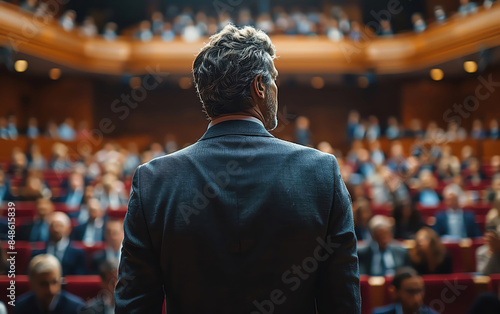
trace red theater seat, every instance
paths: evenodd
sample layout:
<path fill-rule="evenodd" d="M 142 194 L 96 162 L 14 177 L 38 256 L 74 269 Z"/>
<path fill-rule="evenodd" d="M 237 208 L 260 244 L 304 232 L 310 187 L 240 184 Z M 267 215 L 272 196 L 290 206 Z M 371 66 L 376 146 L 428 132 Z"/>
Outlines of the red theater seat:
<path fill-rule="evenodd" d="M 360 290 L 362 302 L 361 314 L 370 314 L 372 309 L 371 308 L 371 297 L 370 293 L 369 276 L 365 275 L 360 275 Z"/>
<path fill-rule="evenodd" d="M 490 276 L 490 290 L 500 296 L 500 274 L 493 274 L 491 275 Z"/>
<path fill-rule="evenodd" d="M 101 278 L 97 275 L 72 275 L 64 277 L 65 286 L 65 290 L 80 297 L 86 301 L 96 297 L 101 289 Z"/>
<path fill-rule="evenodd" d="M 426 290 L 424 303 L 439 313 L 448 314 L 464 313 L 475 299 L 478 292 L 474 282 L 472 274 L 451 274 L 447 275 L 429 275 L 423 276 Z"/>
<path fill-rule="evenodd" d="M 464 266 L 462 258 L 462 249 L 459 243 L 443 243 L 450 255 L 451 255 L 453 263 L 453 272 L 457 273 L 464 272 Z"/>
<path fill-rule="evenodd" d="M 20 275 L 25 274 L 31 257 L 32 248 L 32 244 L 26 241 L 16 241 L 14 250 L 10 250 L 8 242 L 2 242 L 2 248 L 7 252 L 12 251 L 17 253 L 11 256 L 15 256 L 15 260 L 16 274 Z M 7 258 L 11 255 L 7 254 Z"/>

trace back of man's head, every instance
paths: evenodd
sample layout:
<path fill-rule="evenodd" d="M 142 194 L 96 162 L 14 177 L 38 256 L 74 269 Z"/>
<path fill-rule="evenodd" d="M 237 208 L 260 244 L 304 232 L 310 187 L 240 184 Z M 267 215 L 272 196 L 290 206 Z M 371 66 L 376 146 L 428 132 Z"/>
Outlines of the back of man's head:
<path fill-rule="evenodd" d="M 216 34 L 210 37 L 210 41 L 198 54 L 193 64 L 193 76 L 198 95 L 203 105 L 203 109 L 209 118 L 214 118 L 221 115 L 245 111 L 251 105 L 248 101 L 251 97 L 251 85 L 256 76 L 261 75 L 264 85 L 269 86 L 273 78 L 273 61 L 275 57 L 275 48 L 269 38 L 263 31 L 247 26 L 241 29 L 229 24 Z"/>

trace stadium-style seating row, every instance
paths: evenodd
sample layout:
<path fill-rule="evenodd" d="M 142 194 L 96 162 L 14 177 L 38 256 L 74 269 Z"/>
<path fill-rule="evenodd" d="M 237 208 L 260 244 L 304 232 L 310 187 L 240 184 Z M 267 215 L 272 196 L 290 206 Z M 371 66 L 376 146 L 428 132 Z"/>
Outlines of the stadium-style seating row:
<path fill-rule="evenodd" d="M 500 274 L 488 276 L 474 276 L 473 274 L 461 273 L 455 273 L 447 275 L 424 275 L 425 291 L 424 303 L 438 312 L 445 314 L 450 314 L 463 313 L 472 303 L 478 294 L 482 292 L 489 291 L 498 293 L 500 290 Z M 361 276 L 361 277 L 362 313 L 367 314 L 371 313 L 372 309 L 393 302 L 389 288 L 392 278 Z"/>
<path fill-rule="evenodd" d="M 460 313 L 470 306 L 478 294 L 482 292 L 489 291 L 497 293 L 500 291 L 500 274 L 488 276 L 475 276 L 471 274 L 457 273 L 448 275 L 429 275 L 423 276 L 426 288 L 425 303 L 437 311 L 444 314 L 451 314 Z M 361 276 L 362 313 L 365 314 L 371 313 L 372 308 L 384 305 L 391 302 L 391 296 L 388 288 L 391 282 L 391 278 L 377 277 Z M 89 300 L 97 296 L 101 289 L 101 281 L 98 275 L 85 275 L 83 276 L 66 276 L 64 279 L 64 289 L 80 297 L 85 300 Z M 29 283 L 27 275 L 17 275 L 15 279 L 16 295 L 18 297 L 29 290 Z M 5 292 L 10 285 L 11 279 L 6 276 L 0 276 L 0 289 Z M 9 301 L 6 294 L 1 294 L 0 300 L 6 303 Z"/>

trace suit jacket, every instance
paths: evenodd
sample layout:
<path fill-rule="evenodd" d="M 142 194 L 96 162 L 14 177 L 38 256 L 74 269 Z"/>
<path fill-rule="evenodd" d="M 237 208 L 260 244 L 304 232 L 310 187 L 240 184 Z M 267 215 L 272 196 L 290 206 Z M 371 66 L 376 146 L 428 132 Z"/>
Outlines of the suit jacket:
<path fill-rule="evenodd" d="M 26 241 L 30 241 L 31 239 L 31 234 L 35 225 L 35 223 L 38 223 L 38 219 L 37 221 L 33 221 L 26 224 L 21 225 L 19 229 L 18 235 L 18 239 L 21 240 Z M 49 236 L 49 226 L 48 222 L 46 228 L 46 233 L 47 239 Z M 39 240 L 39 241 L 43 241 L 43 239 Z M 37 242 L 39 242 L 38 241 L 34 241 Z"/>
<path fill-rule="evenodd" d="M 71 275 L 86 275 L 85 266 L 85 254 L 84 250 L 72 247 L 71 242 L 65 249 L 61 263 L 62 269 L 62 276 Z M 32 257 L 41 254 L 47 254 L 47 243 L 44 249 L 37 250 L 33 250 Z"/>
<path fill-rule="evenodd" d="M 359 278 L 351 200 L 340 174 L 335 156 L 313 149 L 276 139 L 259 124 L 251 121 L 229 120 L 210 127 L 200 140 L 185 149 L 153 160 L 137 168 L 133 177 L 129 204 L 124 223 L 125 235 L 119 269 L 119 277 L 115 291 L 116 313 L 160 313 L 165 295 L 168 314 L 218 313 L 223 314 L 272 312 L 276 314 L 316 314 L 316 306 L 319 313 L 360 313 Z"/>
<path fill-rule="evenodd" d="M 14 308 L 14 313 L 25 314 L 29 313 L 30 314 L 46 313 L 49 314 L 77 314 L 84 305 L 84 303 L 82 299 L 66 291 L 62 290 L 60 294 L 58 299 L 57 304 L 53 311 L 48 312 L 44 312 L 40 311 L 36 297 L 33 291 L 30 291 L 20 296 L 16 303 L 16 305 Z"/>
<path fill-rule="evenodd" d="M 468 238 L 480 237 L 481 233 L 478 226 L 475 221 L 475 216 L 473 212 L 463 210 L 463 220 L 466 230 L 466 234 Z M 434 230 L 441 236 L 449 234 L 448 225 L 448 216 L 446 211 L 441 211 L 436 214 L 436 221 L 433 227 Z"/>
<path fill-rule="evenodd" d="M 372 275 L 371 272 L 371 268 L 374 252 L 373 248 L 370 244 L 365 247 L 358 249 L 359 263 L 359 272 L 362 274 Z M 395 270 L 400 267 L 405 266 L 410 266 L 410 259 L 407 251 L 405 248 L 397 246 L 388 246 L 386 250 L 387 250 L 392 254 L 394 261 L 394 268 Z"/>
<path fill-rule="evenodd" d="M 71 240 L 76 241 L 83 241 L 88 223 L 88 222 L 81 224 L 74 227 L 72 231 L 70 236 Z M 104 221 L 101 230 L 101 234 L 99 240 L 95 240 L 98 241 L 104 241 L 105 225 L 105 219 Z"/>

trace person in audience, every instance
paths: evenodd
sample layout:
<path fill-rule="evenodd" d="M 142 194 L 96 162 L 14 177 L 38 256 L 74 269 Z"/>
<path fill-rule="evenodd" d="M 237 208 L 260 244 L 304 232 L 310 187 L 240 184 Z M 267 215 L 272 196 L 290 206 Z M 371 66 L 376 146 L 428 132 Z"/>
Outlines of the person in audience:
<path fill-rule="evenodd" d="M 358 249 L 359 263 L 359 270 L 360 274 L 366 274 L 372 276 L 389 276 L 394 275 L 395 270 L 401 267 L 410 265 L 410 261 L 408 253 L 406 249 L 393 243 L 393 238 L 392 225 L 388 217 L 377 215 L 370 220 L 369 225 L 372 240 L 366 247 Z"/>
<path fill-rule="evenodd" d="M 50 199 L 44 198 L 40 198 L 36 200 L 35 209 L 35 215 L 33 221 L 30 223 L 22 225 L 19 229 L 18 236 L 19 240 L 34 242 L 44 242 L 48 241 L 49 237 L 49 226 L 50 216 L 54 210 L 54 206 Z"/>
<path fill-rule="evenodd" d="M 396 202 L 392 213 L 394 220 L 394 237 L 397 239 L 410 239 L 415 238 L 416 233 L 423 227 L 425 226 L 425 224 L 420 213 L 416 208 L 413 203 L 408 200 Z"/>
<path fill-rule="evenodd" d="M 477 272 L 483 275 L 487 275 L 500 273 L 500 238 L 499 233 L 496 229 L 490 228 L 492 229 L 487 230 L 484 236 L 484 240 L 485 244 L 479 247 L 476 252 L 477 268 Z"/>
<path fill-rule="evenodd" d="M 8 174 L 13 178 L 21 179 L 25 179 L 27 174 L 28 174 L 28 163 L 26 155 L 18 148 L 13 149 L 12 157 L 12 161 L 9 167 Z"/>
<path fill-rule="evenodd" d="M 95 155 L 95 159 L 98 164 L 101 164 L 105 162 L 116 162 L 120 160 L 121 156 L 120 154 L 115 147 L 115 146 L 112 142 L 109 142 L 105 143 L 102 149 L 98 151 Z"/>
<path fill-rule="evenodd" d="M 500 174 L 500 155 L 495 155 L 491 157 L 490 162 L 490 170 L 489 175 L 490 177 L 494 177 L 496 174 Z"/>
<path fill-rule="evenodd" d="M 379 138 L 381 134 L 381 132 L 378 119 L 376 116 L 373 115 L 369 117 L 369 125 L 367 129 L 366 136 L 367 139 L 371 142 Z"/>
<path fill-rule="evenodd" d="M 441 236 L 451 240 L 456 240 L 464 238 L 474 238 L 480 236 L 479 228 L 475 221 L 475 216 L 473 212 L 463 210 L 459 201 L 461 193 L 460 189 L 456 184 L 452 184 L 445 187 L 443 191 L 443 195 L 447 209 L 444 211 L 439 211 L 436 215 L 436 220 L 433 229 Z"/>
<path fill-rule="evenodd" d="M 392 37 L 394 34 L 390 21 L 386 19 L 384 19 L 380 21 L 379 36 L 388 37 Z"/>
<path fill-rule="evenodd" d="M 116 178 L 116 175 L 109 173 L 102 176 L 102 182 L 96 185 L 94 192 L 95 197 L 99 200 L 102 206 L 105 210 L 110 209 L 115 210 L 127 204 L 127 198 L 124 193 L 124 188 L 123 183 Z"/>
<path fill-rule="evenodd" d="M 71 243 L 69 237 L 71 230 L 71 222 L 69 217 L 64 212 L 54 212 L 50 215 L 49 222 L 49 240 L 46 244 L 45 248 L 40 250 L 33 250 L 32 256 L 36 256 L 40 254 L 50 254 L 56 257 L 62 265 L 62 276 L 71 275 L 85 275 L 85 254 L 83 250 L 74 247 Z"/>
<path fill-rule="evenodd" d="M 94 186 L 90 185 L 87 185 L 84 190 L 84 194 L 81 202 L 77 210 L 71 211 L 68 212 L 69 217 L 73 219 L 75 217 L 78 222 L 78 224 L 83 224 L 88 221 L 89 215 L 88 201 L 93 198 L 94 198 Z"/>
<path fill-rule="evenodd" d="M 389 290 L 395 301 L 395 303 L 374 309 L 373 314 L 404 314 L 408 313 L 429 314 L 438 314 L 436 311 L 424 305 L 425 286 L 423 278 L 418 274 L 416 270 L 410 267 L 402 267 L 397 270 L 395 275 L 389 288 Z"/>
<path fill-rule="evenodd" d="M 120 259 L 122 242 L 124 237 L 123 221 L 114 219 L 109 219 L 105 226 L 105 250 L 94 253 L 91 260 L 91 267 L 90 272 L 96 274 L 98 273 L 99 265 L 106 261 L 110 262 L 117 266 Z"/>
<path fill-rule="evenodd" d="M 404 170 L 404 166 L 406 162 L 406 160 L 404 156 L 404 151 L 403 146 L 400 141 L 394 141 L 391 143 L 390 152 L 390 157 L 388 160 L 387 165 L 392 171 L 397 172 Z"/>
<path fill-rule="evenodd" d="M 449 274 L 453 272 L 453 268 L 451 255 L 447 251 L 445 247 L 441 242 L 439 235 L 435 231 L 428 227 L 424 227 L 418 231 L 415 239 L 416 245 L 414 249 L 410 251 L 410 256 L 412 265 L 421 275 L 436 274 Z"/>
<path fill-rule="evenodd" d="M 67 181 L 67 190 L 66 194 L 58 199 L 58 202 L 62 202 L 66 204 L 67 207 L 71 209 L 77 208 L 82 202 L 84 195 L 85 185 L 84 178 L 81 172 L 77 171 L 72 171 L 69 175 Z"/>
<path fill-rule="evenodd" d="M 424 32 L 427 26 L 421 14 L 422 13 L 414 13 L 412 16 L 412 18 L 413 28 L 416 33 L 420 33 Z"/>
<path fill-rule="evenodd" d="M 17 127 L 17 120 L 16 116 L 11 114 L 11 115 L 8 116 L 7 121 L 7 131 L 9 138 L 14 140 L 18 138 L 19 133 Z"/>
<path fill-rule="evenodd" d="M 446 23 L 446 13 L 443 8 L 442 6 L 435 6 L 434 11 L 434 13 L 435 19 L 438 24 L 442 24 Z"/>
<path fill-rule="evenodd" d="M 47 138 L 54 139 L 58 139 L 59 137 L 59 128 L 57 124 L 53 121 L 49 121 L 47 124 L 46 132 L 45 134 Z"/>
<path fill-rule="evenodd" d="M 101 289 L 97 297 L 92 299 L 88 301 L 84 307 L 80 312 L 82 314 L 105 314 L 114 313 L 114 288 L 116 284 L 118 276 L 118 269 L 117 264 L 109 261 L 105 261 L 100 265 L 99 270 L 99 274 L 101 281 Z"/>
<path fill-rule="evenodd" d="M 361 41 L 362 37 L 362 35 L 361 28 L 359 23 L 355 21 L 352 21 L 351 26 L 351 30 L 349 36 L 349 37 L 353 42 L 357 42 Z"/>
<path fill-rule="evenodd" d="M 491 139 L 495 140 L 499 138 L 500 134 L 500 132 L 499 123 L 497 119 L 494 119 L 490 120 L 488 136 Z"/>
<path fill-rule="evenodd" d="M 0 167 L 0 206 L 3 206 L 4 203 L 7 202 L 15 200 L 14 196 L 12 194 L 10 183 L 9 179 L 1 166 Z"/>
<path fill-rule="evenodd" d="M 420 182 L 419 186 L 419 192 L 413 197 L 413 201 L 420 204 L 421 206 L 430 207 L 434 207 L 439 205 L 441 201 L 441 198 L 435 190 L 437 185 L 436 179 L 430 170 L 424 170 L 420 172 L 419 178 Z"/>
<path fill-rule="evenodd" d="M 412 119 L 411 122 L 410 126 L 410 130 L 408 131 L 408 135 L 415 138 L 419 139 L 423 139 L 425 136 L 425 131 L 422 129 L 421 120 L 417 119 Z"/>
<path fill-rule="evenodd" d="M 369 221 L 373 216 L 373 212 L 371 208 L 370 203 L 367 199 L 360 199 L 355 202 L 354 222 L 355 220 L 355 233 L 358 240 L 370 241 L 372 239 L 369 228 Z"/>
<path fill-rule="evenodd" d="M 483 126 L 482 120 L 480 119 L 474 119 L 472 126 L 472 128 L 470 133 L 470 137 L 473 139 L 484 139 L 486 136 L 486 132 Z"/>
<path fill-rule="evenodd" d="M 357 171 L 356 172 L 363 176 L 363 178 L 367 179 L 374 175 L 376 170 L 376 169 L 371 160 L 370 159 L 370 153 L 365 148 L 358 150 L 358 156 L 356 164 Z"/>
<path fill-rule="evenodd" d="M 67 31 L 71 31 L 73 30 L 75 26 L 76 12 L 72 10 L 67 10 L 62 16 L 59 21 L 59 23 L 64 30 Z"/>
<path fill-rule="evenodd" d="M 40 171 L 35 171 L 31 170 L 33 171 L 29 171 L 25 181 L 25 184 L 18 189 L 17 199 L 21 201 L 35 201 L 41 197 L 49 198 L 53 195 L 51 191 L 42 179 L 44 177 Z"/>
<path fill-rule="evenodd" d="M 0 117 L 0 139 L 4 139 L 5 140 L 9 139 L 9 134 L 7 128 L 7 119 L 4 117 Z"/>
<path fill-rule="evenodd" d="M 331 40 L 335 42 L 339 42 L 339 41 L 343 40 L 344 36 L 343 32 L 339 29 L 338 21 L 333 18 L 329 20 L 328 24 L 327 33 L 327 37 Z"/>
<path fill-rule="evenodd" d="M 49 163 L 49 167 L 54 170 L 57 171 L 66 171 L 70 169 L 72 165 L 72 163 L 69 158 L 68 153 L 68 147 L 65 145 L 61 143 L 54 143 L 52 147 L 52 154 Z"/>
<path fill-rule="evenodd" d="M 74 129 L 74 123 L 72 119 L 68 118 L 66 118 L 62 124 L 59 127 L 58 131 L 59 139 L 67 141 L 71 141 L 75 140 L 76 136 L 76 133 Z"/>
<path fill-rule="evenodd" d="M 478 158 L 474 157 L 473 157 L 469 159 L 468 164 L 465 170 L 466 175 L 465 182 L 469 185 L 476 186 L 480 186 L 482 182 L 482 180 L 486 178 L 482 172 L 480 162 Z"/>
<path fill-rule="evenodd" d="M 38 122 L 36 118 L 34 117 L 30 117 L 28 121 L 28 126 L 26 130 L 26 134 L 28 138 L 33 139 L 35 139 L 39 137 L 40 133 L 38 126 Z"/>
<path fill-rule="evenodd" d="M 357 128 L 360 122 L 360 117 L 358 111 L 354 110 L 351 110 L 348 115 L 347 128 L 347 139 L 350 144 L 354 139 L 355 131 Z"/>
<path fill-rule="evenodd" d="M 92 38 L 96 36 L 98 34 L 98 30 L 93 17 L 91 16 L 87 16 L 83 22 L 83 25 L 80 27 L 79 32 L 80 36 L 88 38 Z"/>
<path fill-rule="evenodd" d="M 91 246 L 98 242 L 104 241 L 105 222 L 104 211 L 100 203 L 97 199 L 93 198 L 87 201 L 89 215 L 88 220 L 84 223 L 74 227 L 70 236 L 70 239 L 74 241 L 83 241 L 87 246 Z"/>
<path fill-rule="evenodd" d="M 467 134 L 466 130 L 462 127 L 460 127 L 458 123 L 455 121 L 450 121 L 448 124 L 448 129 L 446 132 L 446 138 L 448 142 L 452 142 L 463 141 L 467 138 Z"/>
<path fill-rule="evenodd" d="M 107 22 L 104 27 L 103 34 L 102 34 L 104 39 L 109 42 L 111 42 L 115 41 L 118 35 L 117 36 L 117 31 L 118 27 L 116 23 L 112 22 Z M 78 133 L 77 136 L 78 138 Z"/>
<path fill-rule="evenodd" d="M 461 16 L 465 17 L 465 16 L 477 13 L 478 9 L 478 7 L 476 3 L 468 0 L 460 0 L 460 6 L 458 10 L 458 12 Z"/>
<path fill-rule="evenodd" d="M 161 34 L 161 39 L 166 42 L 170 42 L 174 40 L 175 37 L 175 33 L 172 28 L 172 24 L 168 22 L 165 22 L 164 25 L 163 30 Z"/>
<path fill-rule="evenodd" d="M 495 202 L 500 200 L 500 173 L 496 173 L 493 177 L 491 183 L 491 187 L 487 190 L 487 194 L 486 199 L 489 202 Z"/>
<path fill-rule="evenodd" d="M 387 119 L 388 126 L 385 133 L 386 137 L 391 140 L 398 138 L 400 135 L 399 123 L 395 117 L 392 116 Z"/>
<path fill-rule="evenodd" d="M 164 23 L 163 15 L 160 11 L 156 11 L 152 13 L 151 20 L 152 29 L 153 35 L 161 35 L 162 31 L 163 31 Z"/>
<path fill-rule="evenodd" d="M 30 291 L 20 296 L 16 302 L 15 313 L 21 313 L 40 314 L 44 313 L 51 314 L 77 314 L 85 304 L 82 299 L 72 294 L 61 289 L 62 283 L 61 263 L 52 255 L 48 254 L 41 254 L 32 258 L 29 264 L 28 273 Z"/>
<path fill-rule="evenodd" d="M 145 20 L 139 24 L 139 28 L 136 34 L 136 38 L 143 42 L 148 42 L 152 40 L 153 38 L 153 33 L 151 30 L 151 24 L 149 21 Z"/>
<path fill-rule="evenodd" d="M 309 127 L 310 123 L 308 118 L 304 116 L 300 116 L 296 119 L 295 126 L 295 141 L 296 143 L 301 145 L 308 146 L 312 145 L 311 133 Z"/>
<path fill-rule="evenodd" d="M 383 164 L 385 160 L 385 155 L 381 148 L 380 140 L 376 140 L 370 143 L 370 157 L 373 163 L 378 166 Z"/>
<path fill-rule="evenodd" d="M 28 161 L 28 168 L 29 170 L 42 171 L 46 169 L 47 167 L 47 163 L 43 155 L 42 154 L 41 149 L 39 145 L 35 143 L 32 143 L 30 147 L 29 154 L 27 157 Z"/>
<path fill-rule="evenodd" d="M 500 302 L 498 294 L 491 292 L 481 292 L 476 298 L 468 310 L 466 314 L 496 314 L 500 313 Z"/>

